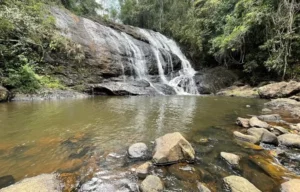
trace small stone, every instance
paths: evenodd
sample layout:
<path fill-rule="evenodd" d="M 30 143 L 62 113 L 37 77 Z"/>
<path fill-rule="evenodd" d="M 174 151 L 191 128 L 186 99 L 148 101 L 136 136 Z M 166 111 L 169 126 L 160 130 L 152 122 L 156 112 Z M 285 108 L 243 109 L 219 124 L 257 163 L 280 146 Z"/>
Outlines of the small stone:
<path fill-rule="evenodd" d="M 267 108 L 265 108 L 261 110 L 263 111 L 261 112 L 267 113 L 271 113 L 273 111 Z"/>
<path fill-rule="evenodd" d="M 281 120 L 281 116 L 277 114 L 269 114 L 267 115 L 262 115 L 258 116 L 258 119 L 262 120 L 260 121 L 273 122 L 280 122 Z"/>
<path fill-rule="evenodd" d="M 256 117 L 252 117 L 249 121 L 250 126 L 252 127 L 267 128 L 269 127 L 269 124 L 260 120 Z"/>
<path fill-rule="evenodd" d="M 199 190 L 199 192 L 211 192 L 211 190 L 210 190 L 203 184 L 199 182 L 197 185 L 197 187 Z"/>
<path fill-rule="evenodd" d="M 131 145 L 128 150 L 128 152 L 129 158 L 136 159 L 146 159 L 148 155 L 148 148 L 146 144 L 144 143 L 136 143 L 132 145 Z"/>
<path fill-rule="evenodd" d="M 281 192 L 299 192 L 300 188 L 300 179 L 292 179 L 292 180 L 285 182 L 281 184 Z"/>
<path fill-rule="evenodd" d="M 250 127 L 249 120 L 249 119 L 238 117 L 236 121 L 236 124 L 245 128 L 249 128 Z"/>
<path fill-rule="evenodd" d="M 279 144 L 289 147 L 291 147 L 300 148 L 300 135 L 287 133 L 287 134 L 280 135 L 278 138 Z"/>
<path fill-rule="evenodd" d="M 252 107 L 250 105 L 246 105 L 247 109 L 248 108 Z"/>
<path fill-rule="evenodd" d="M 142 179 L 147 178 L 145 177 L 149 174 L 149 170 L 152 164 L 151 162 L 147 162 L 137 167 L 135 171 L 138 177 Z"/>
<path fill-rule="evenodd" d="M 250 135 L 246 135 L 241 133 L 237 131 L 234 131 L 234 135 L 237 139 L 248 142 L 256 144 L 260 143 L 260 139 L 255 136 Z"/>
<path fill-rule="evenodd" d="M 239 163 L 240 157 L 237 155 L 230 153 L 225 152 L 221 152 L 220 154 L 222 158 L 226 160 L 230 165 L 237 166 Z"/>
<path fill-rule="evenodd" d="M 156 176 L 152 175 L 148 175 L 145 180 L 142 181 L 141 186 L 141 191 L 144 192 L 158 192 L 163 191 L 164 187 L 164 186 L 160 178 Z"/>
<path fill-rule="evenodd" d="M 246 179 L 242 177 L 238 176 L 231 175 L 233 176 L 224 177 L 225 188 L 230 190 L 232 192 L 262 192 L 258 189 L 251 183 Z"/>

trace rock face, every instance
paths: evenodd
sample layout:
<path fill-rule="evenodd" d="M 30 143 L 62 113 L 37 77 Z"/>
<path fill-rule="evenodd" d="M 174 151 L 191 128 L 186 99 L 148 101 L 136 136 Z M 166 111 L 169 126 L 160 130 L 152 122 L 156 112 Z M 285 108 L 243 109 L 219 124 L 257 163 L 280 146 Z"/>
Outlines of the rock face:
<path fill-rule="evenodd" d="M 17 183 L 6 188 L 0 189 L 0 192 L 47 192 L 61 192 L 63 188 L 63 187 L 59 180 L 58 180 L 56 175 L 52 174 L 44 174 L 34 177 L 25 179 L 20 182 Z"/>
<path fill-rule="evenodd" d="M 282 98 L 291 96 L 300 92 L 300 83 L 295 81 L 291 81 L 289 82 L 283 82 L 275 83 L 263 86 L 258 89 L 258 92 L 261 98 L 266 98 L 270 99 L 277 98 Z"/>
<path fill-rule="evenodd" d="M 0 87 L 0 102 L 4 102 L 8 100 L 9 94 L 8 90 L 5 88 L 1 86 Z"/>
<path fill-rule="evenodd" d="M 265 104 L 268 107 L 275 110 L 280 110 L 288 112 L 292 115 L 296 117 L 300 117 L 300 102 L 299 102 L 295 100 L 285 98 L 281 98 L 279 99 L 275 99 Z"/>
<path fill-rule="evenodd" d="M 191 145 L 179 132 L 174 132 L 176 133 L 170 133 L 163 136 L 155 140 L 155 147 L 154 151 L 153 160 L 155 164 L 170 164 L 182 161 L 193 161 L 195 157 L 195 152 Z"/>
<path fill-rule="evenodd" d="M 278 138 L 279 144 L 284 145 L 289 147 L 293 147 L 300 148 L 300 135 L 292 134 L 287 133 L 287 134 L 280 135 Z"/>
<path fill-rule="evenodd" d="M 240 157 L 237 155 L 231 153 L 221 152 L 220 154 L 222 158 L 224 158 L 230 165 L 237 166 L 239 163 Z"/>
<path fill-rule="evenodd" d="M 136 143 L 132 145 L 128 148 L 128 152 L 129 158 L 136 159 L 146 159 L 148 156 L 148 148 L 146 144 L 142 143 Z"/>
<path fill-rule="evenodd" d="M 267 128 L 269 127 L 268 123 L 264 122 L 260 120 L 256 117 L 252 117 L 249 121 L 250 126 L 252 127 Z"/>
<path fill-rule="evenodd" d="M 260 143 L 261 138 L 256 137 L 258 136 L 246 135 L 237 131 L 235 131 L 234 134 L 235 137 L 240 140 L 256 144 Z"/>
<path fill-rule="evenodd" d="M 225 186 L 228 189 L 232 192 L 262 192 L 258 189 L 251 183 L 246 179 L 242 177 L 232 175 L 232 176 L 225 177 L 223 180 L 224 180 Z"/>
<path fill-rule="evenodd" d="M 259 128 L 251 128 L 247 130 L 247 132 L 248 134 L 256 137 L 262 141 L 262 142 L 272 144 L 278 145 L 278 140 L 275 134 L 272 133 L 265 129 Z"/>
<path fill-rule="evenodd" d="M 291 180 L 281 184 L 281 192 L 298 192 L 300 189 L 300 180 L 298 179 L 293 179 Z"/>
<path fill-rule="evenodd" d="M 236 121 L 236 124 L 245 128 L 249 128 L 250 126 L 249 119 L 238 117 Z"/>
<path fill-rule="evenodd" d="M 142 192 L 159 192 L 163 191 L 164 187 L 162 182 L 159 177 L 152 175 L 148 175 L 150 176 L 147 176 L 145 180 L 143 180 L 142 184 L 141 182 L 141 187 L 140 187 Z"/>

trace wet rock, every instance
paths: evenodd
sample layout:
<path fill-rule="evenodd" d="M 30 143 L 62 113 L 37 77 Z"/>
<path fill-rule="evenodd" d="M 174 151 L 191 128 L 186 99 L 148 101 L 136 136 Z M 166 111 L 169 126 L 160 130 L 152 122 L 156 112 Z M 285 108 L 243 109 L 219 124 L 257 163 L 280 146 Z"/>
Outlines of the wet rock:
<path fill-rule="evenodd" d="M 156 176 L 152 175 L 148 175 L 150 176 L 147 176 L 145 180 L 142 181 L 144 182 L 142 182 L 140 187 L 142 192 L 158 192 L 163 191 L 164 187 L 164 186 L 160 178 Z"/>
<path fill-rule="evenodd" d="M 209 143 L 209 139 L 205 137 L 197 135 L 193 137 L 193 141 L 196 143 L 201 144 L 205 144 Z"/>
<path fill-rule="evenodd" d="M 255 136 L 250 135 L 246 135 L 241 133 L 237 131 L 234 131 L 234 135 L 237 139 L 248 142 L 256 144 L 260 143 L 260 139 Z"/>
<path fill-rule="evenodd" d="M 247 132 L 248 134 L 256 137 L 262 141 L 260 142 L 267 143 L 277 145 L 278 145 L 278 140 L 275 134 L 272 133 L 265 129 L 259 128 L 251 128 L 247 130 Z"/>
<path fill-rule="evenodd" d="M 262 111 L 264 113 L 271 113 L 273 111 L 267 108 L 263 108 Z"/>
<path fill-rule="evenodd" d="M 6 176 L 0 177 L 0 189 L 6 187 L 15 183 L 15 180 L 13 176 L 12 175 L 8 175 Z"/>
<path fill-rule="evenodd" d="M 76 171 L 80 169 L 84 164 L 83 160 L 79 159 L 73 159 L 68 161 L 67 161 L 61 164 L 59 170 L 58 168 L 58 172 L 63 173 L 71 173 Z"/>
<path fill-rule="evenodd" d="M 300 135 L 287 133 L 287 134 L 280 135 L 278 138 L 279 144 L 290 147 L 293 147 L 300 148 Z"/>
<path fill-rule="evenodd" d="M 221 152 L 220 154 L 222 158 L 226 160 L 226 163 L 227 161 L 230 165 L 234 166 L 237 166 L 239 163 L 240 158 L 239 156 L 232 153 Z"/>
<path fill-rule="evenodd" d="M 259 96 L 262 98 L 268 98 L 268 99 L 289 97 L 296 94 L 300 92 L 300 82 L 292 81 L 288 82 L 284 82 L 274 83 L 263 86 L 258 89 Z"/>
<path fill-rule="evenodd" d="M 249 121 L 250 126 L 252 127 L 267 128 L 269 127 L 269 124 L 260 120 L 256 117 L 252 117 Z"/>
<path fill-rule="evenodd" d="M 144 163 L 141 165 L 137 167 L 135 171 L 138 177 L 142 179 L 147 178 L 145 177 L 149 174 L 149 170 L 152 164 L 151 162 L 147 162 L 145 163 Z"/>
<path fill-rule="evenodd" d="M 281 184 L 281 192 L 298 192 L 300 189 L 300 179 L 292 179 L 292 180 L 285 182 Z"/>
<path fill-rule="evenodd" d="M 282 110 L 282 111 L 290 113 L 291 115 L 296 117 L 300 117 L 300 102 L 290 99 L 284 98 L 280 98 L 282 99 L 275 99 L 267 103 L 265 103 L 265 107 L 266 106 L 270 108 L 276 110 Z"/>
<path fill-rule="evenodd" d="M 249 119 L 238 117 L 236 121 L 236 124 L 245 128 L 249 128 L 250 126 Z"/>
<path fill-rule="evenodd" d="M 192 166 L 187 164 L 179 163 L 178 164 L 174 164 L 169 167 L 168 168 L 169 173 L 173 175 L 179 179 L 180 180 L 193 182 L 198 181 L 201 179 L 201 172 L 196 169 Z"/>
<path fill-rule="evenodd" d="M 63 188 L 62 184 L 60 182 L 55 174 L 44 174 L 34 177 L 25 179 L 15 184 L 8 187 L 4 188 L 0 190 L 2 192 L 49 192 L 61 192 Z"/>
<path fill-rule="evenodd" d="M 170 133 L 163 136 L 155 140 L 155 147 L 154 151 L 153 160 L 155 164 L 170 164 L 175 163 L 181 161 L 193 161 L 195 157 L 195 152 L 193 148 L 189 142 L 178 132 L 174 132 L 176 133 Z"/>
<path fill-rule="evenodd" d="M 5 88 L 0 85 L 0 102 L 6 102 L 8 99 L 9 95 L 9 91 Z"/>
<path fill-rule="evenodd" d="M 258 151 L 264 150 L 261 146 L 253 144 L 253 143 L 246 142 L 240 141 L 238 141 L 237 144 L 247 149 L 252 149 Z"/>
<path fill-rule="evenodd" d="M 63 182 L 64 186 L 64 192 L 71 192 L 76 190 L 74 189 L 76 189 L 78 185 L 77 181 L 78 175 L 77 175 L 73 173 L 64 173 L 59 175 L 60 180 Z"/>
<path fill-rule="evenodd" d="M 271 132 L 277 136 L 288 133 L 288 130 L 280 126 L 271 126 L 273 127 L 269 128 L 270 132 Z"/>
<path fill-rule="evenodd" d="M 198 183 L 197 186 L 199 190 L 199 192 L 210 192 L 212 191 L 208 189 L 204 184 L 200 183 Z"/>
<path fill-rule="evenodd" d="M 128 148 L 128 152 L 129 158 L 136 159 L 147 159 L 148 157 L 148 153 L 149 153 L 147 145 L 144 143 L 136 143 L 132 145 Z"/>
<path fill-rule="evenodd" d="M 262 192 L 258 189 L 251 183 L 246 179 L 242 177 L 232 175 L 224 178 L 225 188 L 230 190 L 232 192 Z"/>
<path fill-rule="evenodd" d="M 262 115 L 258 116 L 258 120 L 259 119 L 263 121 L 270 122 L 280 122 L 281 120 L 281 119 L 280 115 L 276 114 L 270 114 L 266 115 Z"/>

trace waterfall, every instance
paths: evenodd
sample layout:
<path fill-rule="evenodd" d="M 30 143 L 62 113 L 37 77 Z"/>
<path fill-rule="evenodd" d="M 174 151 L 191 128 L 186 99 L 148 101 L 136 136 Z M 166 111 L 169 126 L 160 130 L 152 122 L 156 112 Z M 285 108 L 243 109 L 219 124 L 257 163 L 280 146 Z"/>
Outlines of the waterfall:
<path fill-rule="evenodd" d="M 167 84 L 172 87 L 173 87 L 177 94 L 199 94 L 194 80 L 194 76 L 196 72 L 192 67 L 189 61 L 188 60 L 173 39 L 169 39 L 165 36 L 157 32 L 152 31 L 143 29 L 139 29 L 139 32 L 144 35 L 147 40 L 148 40 L 152 47 L 153 51 L 156 55 L 158 51 L 159 53 L 159 49 L 164 49 L 174 54 L 179 57 L 180 61 L 181 59 L 182 68 L 179 72 L 179 75 L 168 82 L 166 82 L 166 78 L 164 74 L 162 74 L 162 64 L 160 59 L 156 56 L 157 60 L 158 70 L 159 68 L 159 74 L 163 82 L 163 83 Z M 170 65 L 171 67 L 172 72 L 173 70 L 172 63 Z M 168 58 L 169 62 L 171 61 Z"/>

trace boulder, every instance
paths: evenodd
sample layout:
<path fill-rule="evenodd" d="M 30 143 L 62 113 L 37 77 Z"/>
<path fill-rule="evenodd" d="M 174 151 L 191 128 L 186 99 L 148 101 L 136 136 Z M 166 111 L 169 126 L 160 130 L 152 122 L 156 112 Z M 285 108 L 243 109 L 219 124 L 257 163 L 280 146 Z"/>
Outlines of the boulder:
<path fill-rule="evenodd" d="M 1 86 L 0 87 L 0 102 L 4 102 L 8 100 L 9 94 L 8 90 L 5 88 Z"/>
<path fill-rule="evenodd" d="M 270 114 L 266 115 L 262 115 L 258 116 L 258 119 L 262 121 L 271 122 L 280 122 L 281 120 L 281 116 L 277 114 Z"/>
<path fill-rule="evenodd" d="M 258 189 L 251 183 L 246 179 L 242 177 L 238 176 L 230 175 L 232 176 L 225 177 L 223 180 L 225 184 L 225 188 L 230 190 L 232 192 L 262 192 Z"/>
<path fill-rule="evenodd" d="M 142 181 L 141 186 L 141 188 L 140 186 L 142 192 L 158 192 L 163 191 L 164 187 L 164 186 L 160 178 L 156 176 L 152 175 L 148 175 L 145 180 Z"/>
<path fill-rule="evenodd" d="M 222 158 L 226 160 L 229 164 L 233 166 L 237 166 L 239 163 L 240 157 L 237 155 L 230 153 L 225 152 L 221 152 L 220 154 Z"/>
<path fill-rule="evenodd" d="M 265 129 L 259 128 L 251 128 L 247 130 L 247 132 L 248 134 L 256 137 L 262 141 L 260 142 L 266 143 L 278 145 L 278 140 L 275 134 L 272 133 Z"/>
<path fill-rule="evenodd" d="M 148 157 L 148 148 L 146 144 L 144 143 L 136 143 L 132 145 L 128 148 L 128 154 L 129 158 L 134 159 L 147 159 Z"/>
<path fill-rule="evenodd" d="M 274 110 L 281 110 L 281 111 L 290 113 L 293 116 L 299 118 L 300 116 L 300 102 L 290 99 L 285 98 L 281 98 L 279 99 L 275 99 L 269 102 L 265 103 L 265 107 L 266 106 Z"/>
<path fill-rule="evenodd" d="M 260 139 L 255 136 L 250 135 L 246 135 L 237 131 L 235 131 L 234 134 L 235 137 L 240 140 L 256 144 L 259 144 L 260 143 Z"/>
<path fill-rule="evenodd" d="M 34 177 L 25 179 L 15 184 L 5 188 L 1 189 L 0 188 L 0 192 L 47 192 L 61 192 L 63 188 L 63 186 L 55 174 L 44 174 Z"/>
<path fill-rule="evenodd" d="M 287 133 L 287 134 L 280 135 L 278 138 L 279 144 L 289 147 L 291 147 L 300 148 L 300 135 Z"/>
<path fill-rule="evenodd" d="M 300 131 L 300 123 L 294 125 L 290 125 L 290 127 L 293 131 L 294 130 Z"/>
<path fill-rule="evenodd" d="M 236 121 L 236 124 L 245 128 L 249 128 L 250 127 L 249 120 L 249 119 L 238 117 Z"/>
<path fill-rule="evenodd" d="M 183 161 L 193 161 L 195 157 L 195 152 L 193 148 L 189 142 L 178 132 L 174 132 L 176 133 L 170 133 L 163 136 L 155 140 L 155 147 L 154 151 L 153 160 L 155 164 L 170 164 Z"/>
<path fill-rule="evenodd" d="M 145 177 L 149 174 L 149 170 L 152 164 L 151 162 L 146 162 L 141 165 L 137 167 L 135 171 L 138 177 L 142 179 L 147 178 Z"/>
<path fill-rule="evenodd" d="M 292 180 L 285 182 L 281 184 L 281 192 L 299 192 L 300 188 L 300 179 L 292 179 Z"/>
<path fill-rule="evenodd" d="M 252 117 L 249 121 L 250 126 L 252 127 L 267 128 L 269 127 L 269 124 L 265 122 L 260 120 L 256 117 L 254 117 L 256 116 Z"/>
<path fill-rule="evenodd" d="M 268 99 L 289 97 L 296 94 L 300 92 L 300 82 L 292 81 L 288 82 L 282 82 L 274 83 L 263 86 L 258 89 L 259 96 L 262 98 L 266 98 Z"/>
<path fill-rule="evenodd" d="M 247 97 L 251 98 L 258 97 L 258 93 L 256 89 L 251 87 L 247 85 L 239 87 L 237 86 L 233 86 L 223 89 L 219 92 L 218 91 L 217 95 L 225 96 L 240 97 Z"/>
<path fill-rule="evenodd" d="M 197 187 L 199 190 L 199 192 L 211 192 L 211 190 L 209 189 L 203 184 L 199 182 L 197 185 Z"/>

